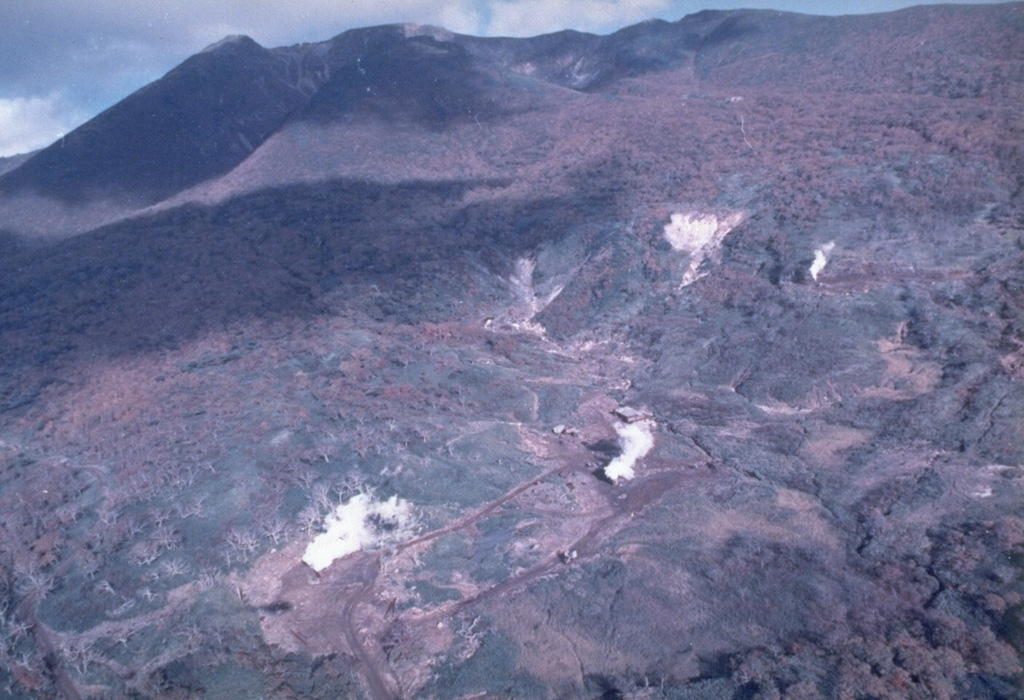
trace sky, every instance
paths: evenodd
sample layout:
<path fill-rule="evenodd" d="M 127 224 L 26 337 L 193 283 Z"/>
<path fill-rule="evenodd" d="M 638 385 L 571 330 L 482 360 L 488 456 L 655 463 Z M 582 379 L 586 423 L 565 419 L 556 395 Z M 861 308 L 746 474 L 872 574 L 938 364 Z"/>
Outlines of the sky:
<path fill-rule="evenodd" d="M 922 2 L 900 0 L 115 0 L 0 0 L 0 157 L 39 149 L 168 71 L 194 53 L 230 34 L 246 34 L 268 47 L 326 40 L 350 28 L 397 22 L 438 25 L 457 32 L 483 36 L 529 36 L 569 28 L 603 34 L 653 17 L 672 21 L 703 9 L 759 8 L 832 15 L 891 11 Z M 958 0 L 976 5 L 987 0 Z"/>

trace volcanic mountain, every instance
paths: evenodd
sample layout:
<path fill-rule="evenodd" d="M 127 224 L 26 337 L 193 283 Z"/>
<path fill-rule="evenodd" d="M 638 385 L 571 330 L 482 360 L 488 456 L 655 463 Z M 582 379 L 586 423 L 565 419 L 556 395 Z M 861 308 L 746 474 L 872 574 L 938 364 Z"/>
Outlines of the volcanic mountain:
<path fill-rule="evenodd" d="M 220 41 L 43 150 L 0 163 L 0 684 L 9 698 L 980 698 L 1024 698 L 1024 112 L 1024 4 L 919 7 L 875 16 L 820 17 L 765 11 L 702 12 L 674 22 L 648 21 L 603 37 L 570 31 L 526 39 L 478 38 L 413 24 L 356 29 L 320 43 L 268 49 L 243 36 Z"/>

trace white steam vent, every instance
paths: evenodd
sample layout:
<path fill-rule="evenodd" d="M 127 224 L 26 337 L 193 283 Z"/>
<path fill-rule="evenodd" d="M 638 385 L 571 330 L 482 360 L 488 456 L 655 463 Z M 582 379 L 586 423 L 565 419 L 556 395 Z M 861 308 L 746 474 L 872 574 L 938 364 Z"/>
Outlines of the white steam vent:
<path fill-rule="evenodd" d="M 383 502 L 374 501 L 372 495 L 363 493 L 352 497 L 348 502 L 339 505 L 328 517 L 325 524 L 326 530 L 315 538 L 306 548 L 302 561 L 317 572 L 325 570 L 336 560 L 357 551 L 404 539 L 412 534 L 414 519 L 412 504 L 395 496 Z"/>
<path fill-rule="evenodd" d="M 747 218 L 744 212 L 735 212 L 721 218 L 712 213 L 673 213 L 670 222 L 664 226 L 665 237 L 676 251 L 684 252 L 690 256 L 690 263 L 683 277 L 681 286 L 687 286 L 701 277 L 699 270 L 704 261 L 709 258 L 717 258 L 719 248 L 726 235 L 743 222 Z"/>
<path fill-rule="evenodd" d="M 828 262 L 828 257 L 832 252 L 835 247 L 835 242 L 832 241 L 815 250 L 815 257 L 809 269 L 810 274 L 813 280 L 817 281 L 819 275 L 824 269 Z"/>
<path fill-rule="evenodd" d="M 653 421 L 647 420 L 642 420 L 637 422 L 629 423 L 617 422 L 614 427 L 619 436 L 619 440 L 622 451 L 617 457 L 604 468 L 604 475 L 613 482 L 617 482 L 621 479 L 628 480 L 634 478 L 636 462 L 645 456 L 654 447 Z"/>
<path fill-rule="evenodd" d="M 506 315 L 506 319 L 513 328 L 530 332 L 543 336 L 546 332 L 542 325 L 533 320 L 536 315 L 542 311 L 557 298 L 564 288 L 564 284 L 557 284 L 550 279 L 543 290 L 536 289 L 534 282 L 534 273 L 537 263 L 536 259 L 523 257 L 516 260 L 514 271 L 508 280 L 509 288 L 516 302 Z"/>

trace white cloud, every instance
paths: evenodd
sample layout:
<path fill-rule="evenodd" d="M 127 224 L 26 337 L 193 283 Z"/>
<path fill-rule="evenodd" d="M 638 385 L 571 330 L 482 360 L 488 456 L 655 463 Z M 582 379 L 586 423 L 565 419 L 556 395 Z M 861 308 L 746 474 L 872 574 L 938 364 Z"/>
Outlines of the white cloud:
<path fill-rule="evenodd" d="M 39 149 L 52 143 L 65 133 L 69 132 L 83 121 L 84 115 L 57 93 L 44 97 L 28 97 L 0 98 L 0 156 L 8 156 Z"/>
<path fill-rule="evenodd" d="M 530 36 L 569 28 L 585 31 L 601 32 L 644 21 L 667 9 L 672 4 L 669 0 L 505 0 L 491 4 L 490 20 L 483 30 L 487 35 L 514 36 Z"/>

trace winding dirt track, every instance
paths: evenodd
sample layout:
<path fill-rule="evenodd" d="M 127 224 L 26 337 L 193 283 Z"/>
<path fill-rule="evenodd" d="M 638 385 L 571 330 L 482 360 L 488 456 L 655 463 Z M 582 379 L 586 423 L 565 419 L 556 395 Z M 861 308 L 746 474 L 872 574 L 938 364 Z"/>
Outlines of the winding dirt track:
<path fill-rule="evenodd" d="M 387 561 L 403 552 L 419 548 L 445 535 L 466 530 L 510 503 L 522 512 L 541 517 L 568 519 L 580 523 L 586 530 L 574 538 L 568 538 L 540 561 L 489 587 L 425 613 L 406 616 L 402 622 L 423 632 L 474 606 L 524 588 L 545 576 L 554 575 L 572 564 L 564 560 L 563 553 L 573 551 L 575 558 L 584 560 L 600 554 L 602 542 L 620 530 L 633 516 L 666 492 L 692 481 L 692 475 L 679 470 L 655 472 L 617 486 L 601 486 L 595 491 L 599 496 L 585 508 L 560 511 L 549 506 L 534 508 L 525 493 L 556 475 L 589 472 L 593 467 L 593 454 L 579 442 L 558 443 L 543 459 L 549 467 L 447 525 L 397 545 L 392 550 L 359 552 L 349 559 L 343 578 L 332 592 L 342 604 L 333 617 L 348 648 L 367 695 L 373 700 L 400 700 L 406 695 L 375 633 L 383 619 L 394 614 L 381 599 L 381 591 L 387 584 Z M 38 646 L 45 656 L 59 693 L 66 700 L 82 700 L 82 692 L 66 670 L 55 634 L 35 616 L 40 597 L 30 595 L 23 600 L 16 611 L 18 617 L 31 625 Z M 88 469 L 97 479 L 107 499 L 107 475 L 99 470 Z M 63 573 L 76 558 L 77 551 L 62 562 L 56 573 Z M 317 646 L 299 637 L 310 653 L 317 653 Z"/>
<path fill-rule="evenodd" d="M 392 691 L 386 679 L 393 678 L 390 669 L 382 659 L 373 657 L 382 656 L 379 649 L 375 649 L 376 654 L 372 653 L 367 645 L 362 640 L 355 619 L 355 608 L 362 603 L 373 605 L 373 589 L 380 573 L 380 554 L 365 557 L 360 565 L 365 582 L 346 602 L 342 611 L 342 618 L 344 622 L 344 635 L 349 646 L 355 655 L 369 695 L 376 700 L 396 700 L 400 696 Z"/>
<path fill-rule="evenodd" d="M 346 601 L 342 611 L 344 637 L 358 660 L 368 695 L 374 700 L 398 700 L 401 696 L 400 691 L 392 691 L 387 680 L 394 677 L 376 640 L 364 639 L 356 617 L 357 607 L 368 606 L 377 612 L 378 603 L 375 592 L 381 570 L 381 553 L 374 553 L 358 565 L 365 577 L 365 583 Z M 566 471 L 566 467 L 559 465 L 540 474 L 514 487 L 498 498 L 443 527 L 398 545 L 395 549 L 396 553 L 429 542 L 445 535 L 466 529 L 524 492 L 556 474 Z M 547 561 L 487 591 L 500 588 L 495 595 L 537 570 L 531 581 L 559 563 L 557 557 L 552 557 L 553 561 Z M 441 610 L 422 619 L 422 624 L 435 623 L 440 618 L 447 618 L 482 597 L 478 596 Z"/>
<path fill-rule="evenodd" d="M 667 492 L 691 482 L 692 477 L 681 471 L 651 473 L 618 487 L 609 487 L 604 493 L 604 503 L 599 507 L 564 516 L 589 519 L 590 523 L 584 534 L 534 565 L 476 594 L 417 617 L 413 624 L 422 629 L 447 620 L 467 608 L 522 588 L 539 579 L 567 566 L 561 552 L 575 551 L 580 560 L 599 554 L 601 541 L 615 533 L 635 515 Z M 400 700 L 403 696 L 377 639 L 362 631 L 374 628 L 369 624 L 360 625 L 357 613 L 362 610 L 372 610 L 371 616 L 381 617 L 385 614 L 376 592 L 382 569 L 380 553 L 373 553 L 357 564 L 360 575 L 365 577 L 365 583 L 345 601 L 342 613 L 344 635 L 358 662 L 368 695 L 373 700 Z M 573 461 L 577 466 L 558 465 L 514 487 L 498 498 L 446 526 L 399 545 L 394 551 L 399 552 L 467 528 L 551 476 L 572 471 L 584 471 L 590 468 L 586 455 L 575 454 Z M 527 505 L 524 511 L 533 512 Z"/>

